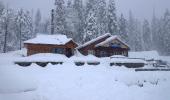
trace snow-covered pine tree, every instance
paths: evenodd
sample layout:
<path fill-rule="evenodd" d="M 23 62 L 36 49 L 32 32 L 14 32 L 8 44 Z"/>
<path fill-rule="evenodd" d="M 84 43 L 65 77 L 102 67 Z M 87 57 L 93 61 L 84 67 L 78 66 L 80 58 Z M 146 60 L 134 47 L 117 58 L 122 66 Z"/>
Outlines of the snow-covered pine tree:
<path fill-rule="evenodd" d="M 81 43 L 83 38 L 84 26 L 84 19 L 85 21 L 84 16 L 84 11 L 83 4 L 82 0 L 74 0 L 73 6 L 75 13 L 76 17 L 75 15 L 75 18 L 77 20 L 74 26 L 76 31 L 74 37 L 73 37 L 77 42 Z"/>
<path fill-rule="evenodd" d="M 50 18 L 48 18 L 44 20 L 41 24 L 41 29 L 42 33 L 51 33 L 51 23 Z"/>
<path fill-rule="evenodd" d="M 128 27 L 128 36 L 129 40 L 128 43 L 130 46 L 132 51 L 138 51 L 142 50 L 142 39 L 141 41 L 142 37 L 141 32 L 140 26 L 141 28 L 140 23 L 137 19 L 134 18 L 130 10 L 129 14 Z"/>
<path fill-rule="evenodd" d="M 120 17 L 118 22 L 119 28 L 118 32 L 119 31 L 118 33 L 121 38 L 126 42 L 128 42 L 129 39 L 128 38 L 127 25 L 127 21 L 124 17 L 122 13 L 121 16 L 122 17 Z"/>
<path fill-rule="evenodd" d="M 0 1 L 0 52 L 4 51 L 3 50 L 3 42 L 4 38 L 3 37 L 3 33 L 2 28 L 3 30 L 2 24 L 3 26 L 2 22 L 2 18 L 3 12 L 5 8 L 5 7 L 2 1 Z"/>
<path fill-rule="evenodd" d="M 163 40 L 164 48 L 164 54 L 166 55 L 170 55 L 170 13 L 168 9 L 167 9 L 164 15 L 163 22 L 163 33 L 162 33 L 164 41 Z"/>
<path fill-rule="evenodd" d="M 86 16 L 85 23 L 85 33 L 83 39 L 84 42 L 88 41 L 96 37 L 97 37 L 97 30 L 98 32 L 97 27 L 97 8 L 96 3 L 97 5 L 97 0 L 88 0 L 86 6 L 86 11 L 85 18 Z"/>
<path fill-rule="evenodd" d="M 135 21 L 135 32 L 134 37 L 135 35 L 134 39 L 134 43 L 135 49 L 134 47 L 135 51 L 142 51 L 143 50 L 142 45 L 142 26 L 141 22 L 137 19 Z"/>
<path fill-rule="evenodd" d="M 0 18 L 2 14 L 5 8 L 5 7 L 2 1 L 0 1 Z"/>
<path fill-rule="evenodd" d="M 65 16 L 66 18 L 65 13 L 65 7 L 64 2 L 65 4 L 64 0 L 55 0 L 55 4 L 56 8 L 55 12 L 54 25 L 54 33 L 56 34 L 60 33 L 58 34 L 65 34 L 66 26 L 66 20 Z"/>
<path fill-rule="evenodd" d="M 108 24 L 108 29 L 109 33 L 111 33 L 113 35 L 117 35 L 118 31 L 118 26 L 116 12 L 115 1 L 113 0 L 109 0 L 108 5 L 109 3 L 108 8 L 107 14 Z"/>
<path fill-rule="evenodd" d="M 3 42 L 3 51 L 4 53 L 12 49 L 13 48 L 7 48 L 13 44 L 11 43 L 14 43 L 12 40 L 15 38 L 11 36 L 14 36 L 13 27 L 14 25 L 13 20 L 14 14 L 13 10 L 8 8 L 7 6 L 3 11 L 1 16 L 1 20 L 0 21 L 2 30 L 0 31 L 2 31 L 2 35 L 3 39 L 2 38 Z"/>
<path fill-rule="evenodd" d="M 107 13 L 106 15 L 107 9 L 106 4 L 106 0 L 98 0 L 97 5 L 98 8 L 97 13 L 97 21 L 98 31 L 98 35 L 101 35 L 107 32 L 108 31 L 107 26 L 108 28 L 107 21 Z"/>
<path fill-rule="evenodd" d="M 28 11 L 26 11 L 26 21 L 27 25 L 26 30 L 26 35 L 27 35 L 25 39 L 26 40 L 27 40 L 36 36 L 36 34 L 32 31 L 34 31 L 33 28 L 33 19 L 30 12 Z"/>
<path fill-rule="evenodd" d="M 157 36 L 159 28 L 158 21 L 158 20 L 155 15 L 155 12 L 153 12 L 153 15 L 151 23 L 151 41 L 152 39 L 153 48 L 154 50 L 158 50 L 157 44 L 159 44 L 158 40 L 157 42 L 158 38 Z"/>
<path fill-rule="evenodd" d="M 35 34 L 41 32 L 40 29 L 41 31 L 41 13 L 40 9 L 38 9 L 35 16 L 34 25 L 35 29 L 34 27 L 34 32 Z"/>
<path fill-rule="evenodd" d="M 75 35 L 76 30 L 75 29 L 75 25 L 76 17 L 75 19 L 76 15 L 73 7 L 73 1 L 72 0 L 68 0 L 67 2 L 66 13 L 66 24 L 67 22 L 66 29 L 66 35 L 69 37 L 73 37 L 71 38 L 75 37 L 72 35 Z"/>
<path fill-rule="evenodd" d="M 163 34 L 163 19 L 161 18 L 162 19 L 158 19 L 155 15 L 154 13 L 153 16 L 151 24 L 152 36 L 151 34 L 152 38 L 152 42 L 154 45 L 154 49 L 156 50 L 161 54 L 163 54 L 164 50 L 164 42 L 163 44 L 164 38 L 162 34 Z"/>
<path fill-rule="evenodd" d="M 33 35 L 33 24 L 32 19 L 28 11 L 25 12 L 23 9 L 20 9 L 17 14 L 15 18 L 16 27 L 15 25 L 16 29 L 15 27 L 16 30 L 14 31 L 19 35 L 17 35 L 19 42 L 19 49 L 21 49 L 23 44 L 22 42 L 29 39 L 36 36 L 35 35 L 34 33 Z"/>
<path fill-rule="evenodd" d="M 146 51 L 152 50 L 152 44 L 151 33 L 150 26 L 148 20 L 145 19 L 143 23 L 143 29 L 142 33 L 143 35 L 142 34 L 143 39 L 142 37 L 143 41 L 143 49 Z"/>

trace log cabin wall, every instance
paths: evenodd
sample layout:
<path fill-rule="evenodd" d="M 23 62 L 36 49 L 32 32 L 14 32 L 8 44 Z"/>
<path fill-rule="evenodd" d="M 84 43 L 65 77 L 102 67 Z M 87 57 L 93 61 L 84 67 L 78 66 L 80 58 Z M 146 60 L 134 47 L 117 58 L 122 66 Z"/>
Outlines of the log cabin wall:
<path fill-rule="evenodd" d="M 63 45 L 57 45 L 43 44 L 24 44 L 27 48 L 27 56 L 28 56 L 39 53 L 53 53 L 53 49 L 58 48 L 63 48 L 64 50 L 64 54 L 67 55 L 67 54 L 70 55 L 74 55 L 72 54 L 68 54 L 73 52 L 70 51 L 70 49 L 73 50 L 75 50 L 73 49 L 77 47 L 77 44 L 76 44 L 72 41 L 69 42 L 67 44 Z"/>
<path fill-rule="evenodd" d="M 109 44 L 106 44 L 106 47 L 101 46 L 103 47 L 95 47 L 95 45 L 100 43 L 104 41 L 111 36 L 107 36 L 109 37 L 106 37 L 97 41 L 94 42 L 86 46 L 79 49 L 80 53 L 82 53 L 84 55 L 88 55 L 88 51 L 90 50 L 94 51 L 94 55 L 98 57 L 109 57 L 115 55 L 119 55 L 128 56 L 128 51 L 130 50 L 128 46 L 122 42 L 118 40 L 117 39 L 112 41 L 114 44 L 114 41 L 117 41 L 123 44 L 125 46 L 122 48 L 115 48 L 109 47 Z M 102 54 L 102 52 L 104 53 L 106 54 Z"/>
<path fill-rule="evenodd" d="M 118 48 L 104 47 L 97 47 L 99 48 L 95 48 L 95 56 L 100 57 L 109 57 L 115 55 L 119 55 L 128 56 L 128 49 Z M 107 54 L 103 55 L 101 54 L 101 52 L 105 52 Z"/>

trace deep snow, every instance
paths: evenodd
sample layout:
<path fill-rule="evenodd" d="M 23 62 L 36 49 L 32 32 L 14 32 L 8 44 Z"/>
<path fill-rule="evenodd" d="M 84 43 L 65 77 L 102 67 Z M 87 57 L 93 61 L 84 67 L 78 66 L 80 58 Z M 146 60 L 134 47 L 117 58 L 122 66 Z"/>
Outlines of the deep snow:
<path fill-rule="evenodd" d="M 62 65 L 54 65 L 48 64 L 48 67 L 43 68 L 35 64 L 25 68 L 13 64 L 13 61 L 23 56 L 25 52 L 21 51 L 15 51 L 17 52 L 12 52 L 5 54 L 0 54 L 0 100 L 125 100 L 152 100 L 150 99 L 157 100 L 170 100 L 170 72 L 136 72 L 132 69 L 128 69 L 124 67 L 110 67 L 106 62 L 107 58 L 103 58 L 101 64 L 96 66 L 85 65 L 83 66 L 75 66 L 73 62 L 66 62 Z M 80 59 L 87 59 L 81 56 Z M 74 57 L 70 59 L 76 59 Z"/>

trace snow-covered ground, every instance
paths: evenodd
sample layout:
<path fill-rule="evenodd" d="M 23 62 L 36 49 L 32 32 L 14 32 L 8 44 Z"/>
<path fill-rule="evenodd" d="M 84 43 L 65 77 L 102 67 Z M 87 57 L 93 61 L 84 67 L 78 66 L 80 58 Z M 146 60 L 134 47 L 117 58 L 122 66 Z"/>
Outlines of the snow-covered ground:
<path fill-rule="evenodd" d="M 34 64 L 28 67 L 22 67 L 13 64 L 13 61 L 20 58 L 26 53 L 22 51 L 15 51 L 17 52 L 12 52 L 5 54 L 0 54 L 0 100 L 152 100 L 150 99 L 157 100 L 170 100 L 170 72 L 136 72 L 132 69 L 128 69 L 124 67 L 117 67 L 115 66 L 111 67 L 106 63 L 108 58 L 97 59 L 102 61 L 101 65 L 94 66 L 85 64 L 84 66 L 75 66 L 73 62 L 67 61 L 61 65 L 54 65 L 48 64 L 48 66 L 44 68 Z M 73 57 L 69 59 L 71 59 L 74 61 L 76 59 L 84 60 L 88 58 L 78 57 Z M 89 57 L 91 58 L 95 59 L 94 57 Z"/>

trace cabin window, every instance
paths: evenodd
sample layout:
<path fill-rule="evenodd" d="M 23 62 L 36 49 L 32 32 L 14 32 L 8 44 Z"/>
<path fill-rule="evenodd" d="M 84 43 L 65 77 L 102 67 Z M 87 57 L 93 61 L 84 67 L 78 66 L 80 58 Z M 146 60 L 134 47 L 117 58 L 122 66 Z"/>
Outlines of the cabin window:
<path fill-rule="evenodd" d="M 95 51 L 93 50 L 88 50 L 88 54 L 95 55 Z"/>
<path fill-rule="evenodd" d="M 54 48 L 53 51 L 53 53 L 62 54 L 64 54 L 64 48 Z"/>
<path fill-rule="evenodd" d="M 119 43 L 112 43 L 109 45 L 113 48 L 121 48 L 121 44 Z"/>

